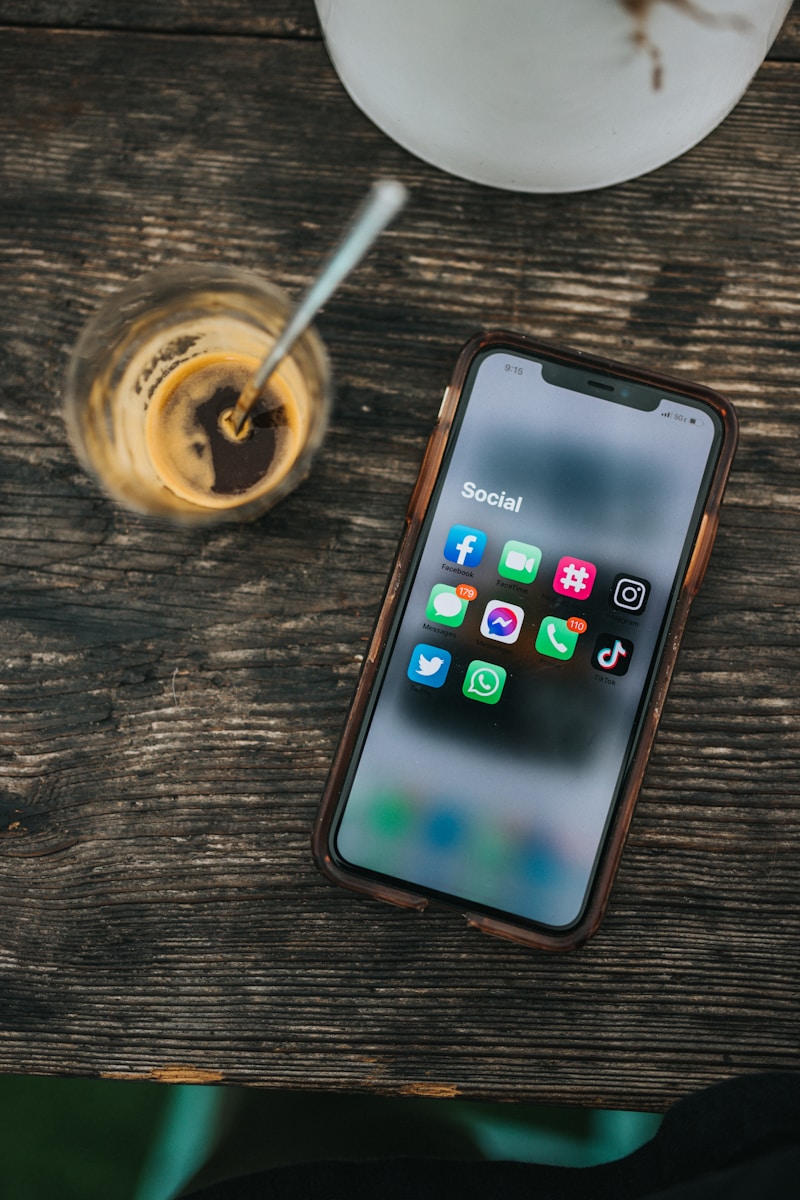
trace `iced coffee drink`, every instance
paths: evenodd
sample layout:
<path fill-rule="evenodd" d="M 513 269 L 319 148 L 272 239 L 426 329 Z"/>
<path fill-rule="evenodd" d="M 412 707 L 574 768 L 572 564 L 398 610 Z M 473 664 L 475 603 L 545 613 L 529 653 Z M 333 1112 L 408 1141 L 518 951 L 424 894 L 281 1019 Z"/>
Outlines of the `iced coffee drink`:
<path fill-rule="evenodd" d="M 114 498 L 139 511 L 187 522 L 253 519 L 268 509 L 303 478 L 326 430 L 330 401 L 330 379 L 326 353 L 316 334 L 308 329 L 283 360 L 237 435 L 227 419 L 240 393 L 280 333 L 289 312 L 289 299 L 260 278 L 230 268 L 203 266 L 170 268 L 139 280 L 110 301 L 87 326 L 76 345 L 67 378 L 66 417 L 70 437 L 81 460 Z"/>

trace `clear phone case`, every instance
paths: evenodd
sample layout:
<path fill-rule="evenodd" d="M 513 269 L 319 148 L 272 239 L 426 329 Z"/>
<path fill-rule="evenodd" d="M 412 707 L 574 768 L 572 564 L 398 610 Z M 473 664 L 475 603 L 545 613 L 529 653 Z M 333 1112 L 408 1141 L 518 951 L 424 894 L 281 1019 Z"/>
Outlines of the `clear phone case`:
<path fill-rule="evenodd" d="M 589 898 L 578 923 L 559 933 L 510 916 L 491 915 L 446 902 L 445 906 L 462 912 L 469 924 L 483 931 L 543 950 L 560 951 L 578 948 L 597 930 L 606 908 L 649 757 L 693 597 L 702 581 L 716 534 L 721 501 L 736 446 L 737 420 L 730 402 L 710 389 L 657 373 L 555 347 L 518 334 L 491 331 L 474 336 L 463 348 L 443 399 L 438 420 L 432 431 L 407 511 L 405 528 L 313 831 L 313 853 L 322 873 L 331 881 L 361 894 L 419 911 L 431 903 L 442 904 L 442 900 L 351 868 L 338 860 L 332 845 L 342 802 L 342 788 L 369 706 L 381 663 L 402 605 L 416 546 L 442 465 L 464 385 L 475 356 L 495 346 L 550 358 L 563 365 L 585 368 L 631 383 L 657 387 L 701 402 L 717 414 L 724 431 L 706 500 L 681 585 L 673 607 L 663 651 L 639 727 L 635 748 L 608 826 Z"/>

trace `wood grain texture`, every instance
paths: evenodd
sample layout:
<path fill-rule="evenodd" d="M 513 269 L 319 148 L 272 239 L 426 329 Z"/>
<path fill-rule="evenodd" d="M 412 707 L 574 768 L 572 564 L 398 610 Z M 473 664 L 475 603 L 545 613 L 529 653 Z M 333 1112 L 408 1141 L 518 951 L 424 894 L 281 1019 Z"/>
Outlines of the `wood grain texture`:
<path fill-rule="evenodd" d="M 280 37 L 320 37 L 314 0 L 168 0 L 74 0 L 0 0 L 0 24 L 67 29 L 118 30 L 175 33 L 207 33 Z"/>
<path fill-rule="evenodd" d="M 793 3 L 782 28 L 768 56 L 777 60 L 796 61 L 800 58 L 800 7 L 796 0 Z"/>
<path fill-rule="evenodd" d="M 7 29 L 0 40 L 2 180 L 0 572 L 0 1069 L 166 1079 L 659 1108 L 693 1088 L 743 1071 L 798 1067 L 800 832 L 796 582 L 800 571 L 798 209 L 799 67 L 788 61 L 768 62 L 733 115 L 695 151 L 644 179 L 593 194 L 545 198 L 498 192 L 450 178 L 404 154 L 356 111 L 338 84 L 318 39 Z M 650 770 L 605 926 L 588 948 L 570 956 L 541 956 L 471 931 L 450 914 L 411 915 L 329 888 L 310 862 L 310 827 L 383 588 L 417 467 L 459 344 L 478 327 L 507 327 L 696 378 L 732 396 L 742 420 L 742 439 L 706 583 L 694 607 Z M 412 188 L 412 205 L 319 319 L 339 384 L 332 432 L 309 481 L 259 524 L 192 533 L 135 518 L 108 502 L 76 466 L 59 417 L 65 360 L 83 322 L 103 297 L 146 268 L 181 259 L 223 260 L 262 271 L 298 294 L 374 174 L 394 173 Z"/>
<path fill-rule="evenodd" d="M 169 4 L 160 0 L 67 0 L 0 0 L 0 24 L 61 28 L 114 29 L 193 33 L 200 32 L 282 37 L 320 37 L 320 31 L 314 0 L 170 0 Z M 795 2 L 770 53 L 769 58 L 796 60 L 800 57 L 800 9 Z"/>

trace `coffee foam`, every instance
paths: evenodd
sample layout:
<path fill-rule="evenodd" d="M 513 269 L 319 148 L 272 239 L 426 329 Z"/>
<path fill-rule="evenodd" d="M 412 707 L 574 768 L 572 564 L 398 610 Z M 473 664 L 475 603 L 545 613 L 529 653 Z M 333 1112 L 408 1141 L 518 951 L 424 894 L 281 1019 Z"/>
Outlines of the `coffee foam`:
<path fill-rule="evenodd" d="M 147 451 L 153 467 L 163 484 L 177 496 L 207 508 L 234 508 L 265 494 L 277 486 L 294 464 L 302 444 L 301 421 L 295 397 L 280 373 L 274 375 L 249 420 L 249 435 L 240 441 L 232 441 L 219 428 L 219 416 L 232 407 L 260 360 L 241 353 L 204 353 L 183 363 L 158 384 L 148 408 L 145 433 Z"/>

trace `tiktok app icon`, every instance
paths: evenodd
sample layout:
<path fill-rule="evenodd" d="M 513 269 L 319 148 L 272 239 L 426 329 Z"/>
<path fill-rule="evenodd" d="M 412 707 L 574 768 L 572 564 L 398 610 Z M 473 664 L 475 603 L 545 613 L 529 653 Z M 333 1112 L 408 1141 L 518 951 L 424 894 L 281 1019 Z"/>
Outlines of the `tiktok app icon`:
<path fill-rule="evenodd" d="M 591 593 L 596 576 L 597 568 L 593 563 L 570 556 L 561 557 L 553 581 L 553 589 L 560 594 L 574 599 L 587 600 Z"/>
<path fill-rule="evenodd" d="M 605 673 L 621 676 L 626 674 L 629 668 L 634 648 L 634 643 L 628 639 L 620 638 L 613 634 L 601 634 L 596 641 L 592 656 L 592 665 Z"/>

